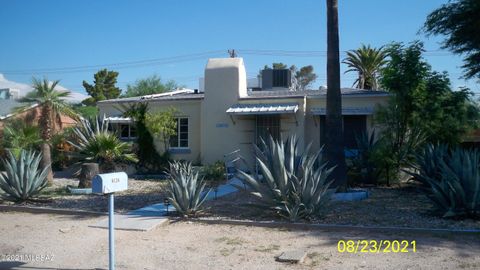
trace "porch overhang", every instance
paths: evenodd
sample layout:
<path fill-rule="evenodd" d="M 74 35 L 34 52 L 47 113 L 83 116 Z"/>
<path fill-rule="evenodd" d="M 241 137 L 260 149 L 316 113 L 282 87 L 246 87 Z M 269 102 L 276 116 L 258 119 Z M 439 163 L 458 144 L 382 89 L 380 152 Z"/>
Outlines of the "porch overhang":
<path fill-rule="evenodd" d="M 342 115 L 372 115 L 374 112 L 374 108 L 370 107 L 348 107 L 346 108 L 342 108 Z M 310 112 L 314 115 L 326 115 L 326 108 L 312 108 Z"/>
<path fill-rule="evenodd" d="M 104 121 L 108 121 L 110 123 L 125 124 L 134 123 L 133 119 L 128 117 L 121 117 L 115 116 L 112 116 L 104 118 Z"/>
<path fill-rule="evenodd" d="M 294 103 L 287 103 L 285 104 L 237 104 L 230 107 L 226 112 L 231 115 L 262 115 L 283 114 L 295 114 L 298 110 L 298 104 Z"/>

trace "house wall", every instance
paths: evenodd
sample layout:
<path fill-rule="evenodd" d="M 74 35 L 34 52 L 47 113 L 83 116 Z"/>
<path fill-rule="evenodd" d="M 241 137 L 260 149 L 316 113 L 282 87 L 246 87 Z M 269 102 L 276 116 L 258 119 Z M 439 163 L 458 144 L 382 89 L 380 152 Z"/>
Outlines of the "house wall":
<path fill-rule="evenodd" d="M 41 107 L 35 107 L 26 110 L 22 112 L 14 114 L 4 119 L 0 120 L 0 133 L 3 133 L 3 128 L 5 124 L 9 121 L 16 120 L 21 120 L 30 125 L 38 125 L 40 120 L 41 112 Z M 65 115 L 60 115 L 60 125 L 56 124 L 54 127 L 54 131 L 58 131 L 64 129 L 62 128 L 70 127 L 76 124 L 76 121 L 70 117 Z"/>
<path fill-rule="evenodd" d="M 174 107 L 177 111 L 175 117 L 188 117 L 188 149 L 177 150 L 173 149 L 171 150 L 172 158 L 176 159 L 187 160 L 193 162 L 197 162 L 201 157 L 201 147 L 200 143 L 201 135 L 200 129 L 201 125 L 201 100 L 198 99 L 194 100 L 168 101 L 147 101 L 150 112 L 159 112 L 168 110 L 170 107 Z M 117 104 L 107 103 L 100 103 L 98 104 L 100 115 L 113 116 L 117 116 L 123 113 L 119 109 Z M 164 144 L 160 138 L 155 138 L 154 143 L 157 150 L 160 154 L 164 152 Z M 128 102 L 124 104 L 128 107 Z"/>

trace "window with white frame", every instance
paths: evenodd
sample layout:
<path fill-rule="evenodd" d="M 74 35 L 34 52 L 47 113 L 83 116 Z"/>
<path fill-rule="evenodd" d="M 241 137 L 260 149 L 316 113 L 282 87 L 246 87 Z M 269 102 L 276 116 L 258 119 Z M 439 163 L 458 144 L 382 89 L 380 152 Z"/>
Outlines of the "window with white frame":
<path fill-rule="evenodd" d="M 125 140 L 132 140 L 137 138 L 137 134 L 135 124 L 133 123 L 129 124 L 118 124 L 118 130 L 119 138 Z"/>
<path fill-rule="evenodd" d="M 178 118 L 176 119 L 177 123 L 177 130 L 176 134 L 170 137 L 170 147 L 173 148 L 188 148 L 188 118 Z"/>

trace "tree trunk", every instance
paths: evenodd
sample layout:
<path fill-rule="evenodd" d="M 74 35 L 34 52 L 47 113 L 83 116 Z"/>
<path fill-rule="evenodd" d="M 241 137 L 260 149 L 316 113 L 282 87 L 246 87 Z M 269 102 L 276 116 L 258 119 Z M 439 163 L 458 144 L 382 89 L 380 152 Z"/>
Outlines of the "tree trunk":
<path fill-rule="evenodd" d="M 53 172 L 51 168 L 51 153 L 50 146 L 48 143 L 44 142 L 41 146 L 41 151 L 42 155 L 41 164 L 42 169 L 48 167 L 48 169 L 47 180 L 49 185 L 53 184 Z"/>
<path fill-rule="evenodd" d="M 97 163 L 83 163 L 81 167 L 81 171 L 79 177 L 79 183 L 78 188 L 91 188 L 92 180 L 95 175 L 99 174 L 99 164 Z"/>
<path fill-rule="evenodd" d="M 41 161 L 42 168 L 48 167 L 48 171 L 47 180 L 50 186 L 53 182 L 53 173 L 51 165 L 52 161 L 51 160 L 51 152 L 50 145 L 52 130 L 52 108 L 50 104 L 46 103 L 42 105 L 41 116 L 40 121 L 41 135 L 43 142 L 41 147 L 42 157 L 42 163 Z"/>
<path fill-rule="evenodd" d="M 340 71 L 339 48 L 338 15 L 338 0 L 327 0 L 327 78 L 326 123 L 326 158 L 328 162 L 336 167 L 331 176 L 334 180 L 333 187 L 346 188 L 346 168 L 344 148 L 344 142 L 342 116 L 342 99 L 340 87 Z"/>

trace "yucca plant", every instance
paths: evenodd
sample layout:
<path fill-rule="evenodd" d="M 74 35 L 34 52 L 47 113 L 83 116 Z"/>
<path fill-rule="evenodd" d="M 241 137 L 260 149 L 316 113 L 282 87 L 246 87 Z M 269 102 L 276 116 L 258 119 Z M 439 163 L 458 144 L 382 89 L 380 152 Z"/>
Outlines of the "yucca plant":
<path fill-rule="evenodd" d="M 438 170 L 430 169 L 430 165 L 425 166 L 425 168 L 418 171 L 418 173 L 409 173 L 429 186 L 426 190 L 427 194 L 435 204 L 439 210 L 441 210 L 444 218 L 461 217 L 469 217 L 478 218 L 480 215 L 480 152 L 477 150 L 466 150 L 458 148 L 448 152 L 444 148 L 436 149 L 431 146 L 430 150 L 426 151 L 420 161 L 425 163 L 428 156 L 436 152 L 438 156 L 434 158 L 438 164 Z"/>
<path fill-rule="evenodd" d="M 199 172 L 194 170 L 190 162 L 173 161 L 175 162 L 170 163 L 170 169 L 168 173 L 169 177 L 169 187 L 167 191 L 169 196 L 168 199 L 180 214 L 186 217 L 195 215 L 199 212 L 202 205 L 206 199 L 210 191 L 204 192 L 206 184 L 203 179 L 199 177 Z"/>
<path fill-rule="evenodd" d="M 310 150 L 311 144 L 303 151 L 299 148 L 297 139 L 293 136 L 289 138 L 284 142 L 274 140 L 270 135 L 268 143 L 262 140 L 260 148 L 255 145 L 256 158 L 262 177 L 256 177 L 238 169 L 238 175 L 251 190 L 251 194 L 257 197 L 260 201 L 262 205 L 275 210 L 282 216 L 287 218 L 291 221 L 296 221 L 302 218 L 307 219 L 319 215 L 332 194 L 327 190 L 332 182 L 327 180 L 334 168 L 328 168 L 326 162 L 321 162 L 321 157 L 322 149 L 313 153 Z"/>
<path fill-rule="evenodd" d="M 85 120 L 81 120 L 80 125 L 74 128 L 75 141 L 68 141 L 74 148 L 78 150 L 77 154 L 82 159 L 86 161 L 91 161 L 99 163 L 103 171 L 110 171 L 114 169 L 116 163 L 137 162 L 138 160 L 135 154 L 131 153 L 131 147 L 128 143 L 120 141 L 114 133 L 108 131 L 108 122 L 102 120 L 97 118 L 98 119 Z"/>
<path fill-rule="evenodd" d="M 4 193 L 0 193 L 0 196 L 4 199 L 17 202 L 22 202 L 30 200 L 48 185 L 48 181 L 47 180 L 48 168 L 43 168 L 39 167 L 42 155 L 33 151 L 22 150 L 17 158 L 13 153 L 9 151 L 6 158 L 3 161 L 3 165 L 5 169 L 5 172 L 0 173 L 0 189 L 2 189 Z"/>

